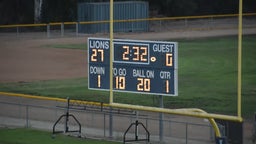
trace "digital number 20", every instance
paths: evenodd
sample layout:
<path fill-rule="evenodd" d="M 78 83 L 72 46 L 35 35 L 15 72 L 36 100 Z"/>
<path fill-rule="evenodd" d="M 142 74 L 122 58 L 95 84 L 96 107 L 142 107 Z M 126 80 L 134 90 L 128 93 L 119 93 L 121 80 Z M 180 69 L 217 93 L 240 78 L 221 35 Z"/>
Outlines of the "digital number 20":
<path fill-rule="evenodd" d="M 150 90 L 150 79 L 146 78 L 137 78 L 138 81 L 137 86 L 137 90 L 140 91 L 145 91 L 149 92 Z"/>

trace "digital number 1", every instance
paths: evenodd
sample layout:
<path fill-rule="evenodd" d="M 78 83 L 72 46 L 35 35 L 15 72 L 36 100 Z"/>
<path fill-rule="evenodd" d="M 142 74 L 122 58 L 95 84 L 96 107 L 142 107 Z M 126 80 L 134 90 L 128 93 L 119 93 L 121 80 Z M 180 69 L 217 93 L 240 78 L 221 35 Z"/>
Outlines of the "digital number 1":
<path fill-rule="evenodd" d="M 166 86 L 166 93 L 169 93 L 169 80 L 166 80 L 166 84 L 165 82 Z"/>
<path fill-rule="evenodd" d="M 98 86 L 100 89 L 101 85 L 101 75 L 98 75 Z"/>

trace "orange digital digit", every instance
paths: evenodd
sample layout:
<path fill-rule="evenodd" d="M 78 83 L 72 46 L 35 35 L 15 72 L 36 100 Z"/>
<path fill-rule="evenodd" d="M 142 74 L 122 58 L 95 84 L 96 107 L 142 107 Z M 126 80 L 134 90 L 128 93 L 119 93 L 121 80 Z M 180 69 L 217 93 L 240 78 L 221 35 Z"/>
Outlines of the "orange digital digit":
<path fill-rule="evenodd" d="M 98 55 L 100 57 L 99 60 L 99 62 L 103 62 L 104 60 L 104 50 L 102 49 L 92 49 L 91 61 L 94 62 L 98 62 Z"/>
<path fill-rule="evenodd" d="M 169 80 L 166 80 L 166 93 L 169 93 Z"/>
<path fill-rule="evenodd" d="M 137 46 L 133 46 L 133 51 L 134 49 L 133 56 L 134 54 L 133 60 L 135 61 L 139 61 L 140 60 L 139 57 L 140 59 L 139 47 Z"/>
<path fill-rule="evenodd" d="M 128 62 L 129 58 L 129 46 L 123 46 L 123 50 L 124 48 L 125 50 L 122 55 L 123 57 L 122 58 L 123 60 L 127 60 Z"/>
<path fill-rule="evenodd" d="M 143 51 L 140 56 L 140 60 L 143 61 L 147 62 L 146 61 L 148 60 L 147 55 L 148 55 L 147 52 L 147 47 L 141 47 L 142 52 Z"/>
<path fill-rule="evenodd" d="M 116 82 L 115 80 L 116 84 L 115 87 L 116 89 L 120 89 L 124 90 L 125 88 L 125 77 L 121 76 L 119 76 L 115 77 Z"/>
<path fill-rule="evenodd" d="M 92 49 L 91 61 L 96 62 L 97 60 L 97 49 Z"/>
<path fill-rule="evenodd" d="M 143 78 L 137 78 L 138 81 L 137 86 L 137 90 L 140 91 L 145 91 L 149 92 L 150 90 L 150 79 L 146 78 L 145 79 Z"/>
<path fill-rule="evenodd" d="M 173 54 L 170 53 L 166 53 L 166 66 L 173 66 Z"/>

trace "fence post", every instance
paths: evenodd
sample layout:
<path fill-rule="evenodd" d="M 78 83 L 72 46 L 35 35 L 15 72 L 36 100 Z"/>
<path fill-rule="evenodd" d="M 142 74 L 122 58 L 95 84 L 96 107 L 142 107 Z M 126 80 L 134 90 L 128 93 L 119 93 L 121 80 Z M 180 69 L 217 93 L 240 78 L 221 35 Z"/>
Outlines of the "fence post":
<path fill-rule="evenodd" d="M 62 21 L 61 26 L 61 37 L 65 36 L 64 35 L 64 23 Z"/>
<path fill-rule="evenodd" d="M 159 113 L 159 138 L 160 142 L 163 142 L 163 120 L 164 114 L 163 113 Z M 161 95 L 159 95 L 159 107 L 162 108 L 164 107 L 163 100 L 163 96 Z"/>
<path fill-rule="evenodd" d="M 209 125 L 209 129 L 210 133 L 209 131 L 210 135 L 210 140 L 214 140 L 214 131 L 211 125 Z"/>
<path fill-rule="evenodd" d="M 65 131 L 63 132 L 66 133 L 69 131 L 68 125 L 69 117 L 69 109 L 70 101 L 69 97 L 67 97 L 67 101 L 66 112 L 65 122 L 64 127 Z"/>
<path fill-rule="evenodd" d="M 132 31 L 131 32 L 135 31 L 134 30 L 134 22 L 132 22 Z"/>
<path fill-rule="evenodd" d="M 109 137 L 112 138 L 113 136 L 113 120 L 112 107 L 110 107 L 109 118 Z"/>
<path fill-rule="evenodd" d="M 29 114 L 28 105 L 26 105 L 26 128 L 29 128 Z"/>
<path fill-rule="evenodd" d="M 186 144 L 188 144 L 188 123 L 186 123 Z"/>
<path fill-rule="evenodd" d="M 50 24 L 47 24 L 47 38 L 50 38 Z"/>
<path fill-rule="evenodd" d="M 104 137 L 106 137 L 106 115 L 104 111 Z"/>
<path fill-rule="evenodd" d="M 17 25 L 16 30 L 16 35 L 18 38 L 19 34 L 19 27 Z"/>
<path fill-rule="evenodd" d="M 76 36 L 78 36 L 78 22 L 76 22 Z"/>
<path fill-rule="evenodd" d="M 160 19 L 159 23 L 160 25 L 160 31 L 162 31 L 162 21 Z"/>
<path fill-rule="evenodd" d="M 188 20 L 186 19 L 184 19 L 185 27 L 189 26 L 188 25 Z"/>

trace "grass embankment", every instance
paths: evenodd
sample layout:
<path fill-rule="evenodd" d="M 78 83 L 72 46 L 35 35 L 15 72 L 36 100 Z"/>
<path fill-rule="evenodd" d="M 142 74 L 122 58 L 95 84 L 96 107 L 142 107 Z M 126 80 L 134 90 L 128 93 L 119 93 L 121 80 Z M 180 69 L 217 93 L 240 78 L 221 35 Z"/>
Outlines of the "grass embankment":
<path fill-rule="evenodd" d="M 0 129 L 0 143 L 3 144 L 72 144 L 70 143 L 75 144 L 117 144 L 117 142 L 113 142 L 101 140 L 84 139 L 80 138 L 70 137 L 63 135 L 58 135 L 54 138 L 53 139 L 50 132 L 48 132 L 35 130 L 29 129 Z"/>
<path fill-rule="evenodd" d="M 236 114 L 237 106 L 237 37 L 221 37 L 219 38 L 214 38 L 186 40 L 177 40 L 179 43 L 179 58 L 178 70 L 179 96 L 175 97 L 164 97 L 164 101 L 165 107 L 172 108 L 200 108 L 209 112 L 227 114 Z M 94 101 L 108 102 L 109 92 L 88 90 L 87 78 L 78 78 L 76 79 L 60 80 L 32 82 L 33 83 L 4 83 L 0 84 L 0 91 L 4 91 L 29 94 L 56 97 L 87 100 Z M 256 35 L 243 36 L 243 59 L 242 82 L 242 114 L 246 117 L 252 116 L 256 110 L 255 106 L 256 100 L 256 68 L 255 64 L 256 60 L 256 42 L 255 44 Z M 157 96 L 138 94 L 114 93 L 115 102 L 152 106 L 158 106 Z"/>

